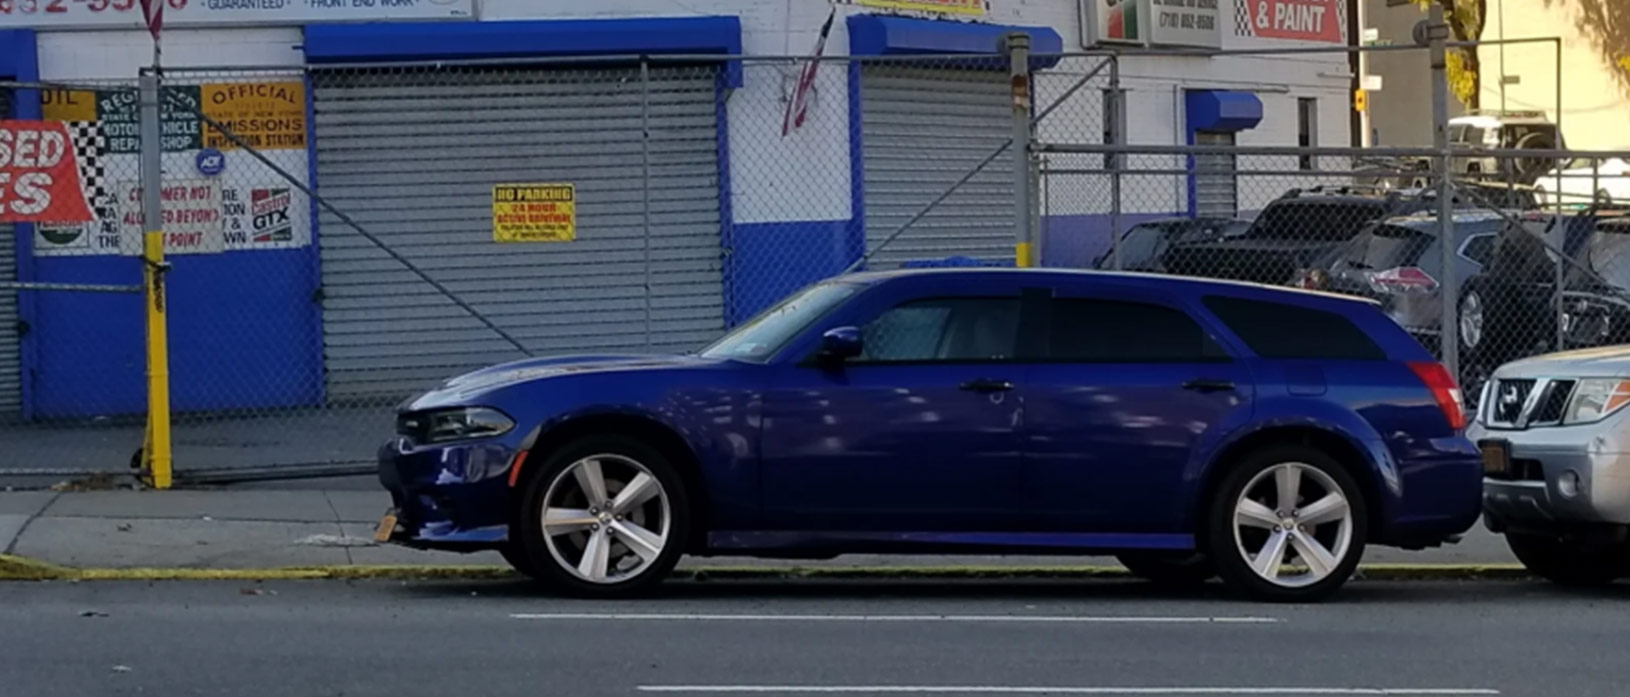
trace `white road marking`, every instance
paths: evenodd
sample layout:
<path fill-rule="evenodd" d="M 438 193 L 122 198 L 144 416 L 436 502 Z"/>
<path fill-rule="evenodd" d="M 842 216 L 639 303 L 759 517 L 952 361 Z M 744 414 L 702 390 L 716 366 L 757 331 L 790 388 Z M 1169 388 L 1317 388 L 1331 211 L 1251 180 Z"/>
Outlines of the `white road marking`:
<path fill-rule="evenodd" d="M 1037 616 L 1015 615 L 835 615 L 753 614 L 588 613 L 517 613 L 509 615 L 514 620 L 598 620 L 621 621 L 734 621 L 767 622 L 975 622 L 998 623 L 1100 623 L 1201 624 L 1211 623 L 1228 624 L 1264 624 L 1281 622 L 1278 618 L 1245 616 L 1225 617 L 1179 616 Z"/>
<path fill-rule="evenodd" d="M 811 693 L 838 694 L 1064 694 L 1109 695 L 1314 695 L 1323 696 L 1372 695 L 1430 697 L 1486 695 L 1500 695 L 1499 690 L 1478 688 L 1381 688 L 1339 687 L 1108 687 L 949 686 L 809 686 L 737 685 L 643 685 L 636 688 L 642 692 L 669 693 L 768 693 L 772 694 Z"/>

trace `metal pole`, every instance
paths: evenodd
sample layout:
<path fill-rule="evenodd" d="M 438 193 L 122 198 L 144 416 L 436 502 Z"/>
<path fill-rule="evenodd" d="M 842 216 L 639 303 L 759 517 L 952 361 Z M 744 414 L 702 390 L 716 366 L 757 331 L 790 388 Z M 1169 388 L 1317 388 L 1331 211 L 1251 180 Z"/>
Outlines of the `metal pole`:
<path fill-rule="evenodd" d="M 1110 155 L 1111 198 L 1110 215 L 1110 229 L 1112 250 L 1112 269 L 1118 271 L 1123 269 L 1122 246 L 1121 242 L 1122 184 L 1121 172 L 1123 161 L 1120 153 Z M 1106 110 L 1105 118 L 1109 120 L 1111 145 L 1124 145 L 1123 128 L 1123 103 L 1119 61 L 1118 56 L 1111 56 L 1110 77 L 1110 96 L 1112 101 L 1110 108 Z"/>
<path fill-rule="evenodd" d="M 140 77 L 140 120 L 141 143 L 140 164 L 143 220 L 144 224 L 143 247 L 144 285 L 146 289 L 146 314 L 148 394 L 148 424 L 144 447 L 144 456 L 154 488 L 169 489 L 172 482 L 172 468 L 166 287 L 165 278 L 168 268 L 164 253 L 162 200 L 161 85 L 158 44 L 155 40 L 154 68 Z"/>
<path fill-rule="evenodd" d="M 642 59 L 640 65 L 641 87 L 642 135 L 642 205 L 644 249 L 644 310 L 646 350 L 650 352 L 653 347 L 652 306 L 652 245 L 650 147 L 651 134 L 650 125 L 650 82 L 649 61 Z"/>
<path fill-rule="evenodd" d="M 1440 289 L 1442 308 L 1440 324 L 1440 350 L 1445 367 L 1457 381 L 1461 379 L 1458 328 L 1458 287 L 1453 260 L 1455 256 L 1453 189 L 1453 165 L 1448 134 L 1449 108 L 1446 41 L 1449 33 L 1442 5 L 1435 2 L 1430 8 L 1428 32 L 1433 91 L 1434 147 L 1439 151 L 1438 212 L 1442 266 Z"/>
<path fill-rule="evenodd" d="M 1004 47 L 1009 57 L 1012 89 L 1012 144 L 1011 153 L 1013 157 L 1016 214 L 1015 247 L 1015 265 L 1021 268 L 1033 267 L 1036 263 L 1036 255 L 1032 208 L 1034 200 L 1029 162 L 1032 124 L 1031 117 L 1030 76 L 1029 72 L 1030 38 L 1027 33 L 1015 32 L 1007 35 L 1004 40 Z"/>

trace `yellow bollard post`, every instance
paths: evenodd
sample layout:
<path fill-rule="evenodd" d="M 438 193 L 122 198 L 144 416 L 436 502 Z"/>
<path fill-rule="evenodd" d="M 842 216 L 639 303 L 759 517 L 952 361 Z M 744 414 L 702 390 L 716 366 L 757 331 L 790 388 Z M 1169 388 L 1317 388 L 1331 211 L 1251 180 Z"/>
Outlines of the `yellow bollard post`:
<path fill-rule="evenodd" d="M 147 231 L 144 240 L 144 280 L 146 304 L 148 403 L 147 441 L 144 451 L 148 472 L 154 487 L 161 490 L 170 488 L 172 484 L 172 466 L 167 319 L 165 274 L 166 267 L 162 231 Z"/>

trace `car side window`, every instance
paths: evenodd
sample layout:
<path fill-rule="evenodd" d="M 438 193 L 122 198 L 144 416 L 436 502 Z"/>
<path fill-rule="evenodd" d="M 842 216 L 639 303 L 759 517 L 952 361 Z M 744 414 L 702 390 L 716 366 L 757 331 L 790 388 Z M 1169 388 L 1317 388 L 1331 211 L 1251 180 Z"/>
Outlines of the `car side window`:
<path fill-rule="evenodd" d="M 1473 236 L 1466 241 L 1462 250 L 1464 256 L 1482 266 L 1487 266 L 1493 249 L 1495 236 L 1491 234 Z"/>
<path fill-rule="evenodd" d="M 1011 360 L 1015 354 L 1020 304 L 1017 298 L 960 297 L 916 300 L 891 308 L 863 327 L 863 352 L 853 362 L 872 363 L 936 361 L 949 362 Z"/>
<path fill-rule="evenodd" d="M 1052 302 L 1052 317 L 1048 332 L 1048 356 L 1053 361 L 1142 363 L 1157 362 L 1202 362 L 1227 360 L 1228 354 L 1192 317 L 1179 309 L 1148 303 L 1093 299 L 1059 299 Z"/>
<path fill-rule="evenodd" d="M 1383 360 L 1387 355 L 1362 329 L 1340 314 L 1284 303 L 1218 296 L 1209 296 L 1202 302 L 1260 357 L 1272 359 L 1326 359 Z"/>

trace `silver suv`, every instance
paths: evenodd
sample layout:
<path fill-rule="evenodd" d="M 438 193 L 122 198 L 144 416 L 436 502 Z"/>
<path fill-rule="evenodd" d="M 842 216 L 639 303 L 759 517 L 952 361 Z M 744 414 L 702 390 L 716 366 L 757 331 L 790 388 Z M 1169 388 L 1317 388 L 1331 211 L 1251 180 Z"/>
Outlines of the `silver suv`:
<path fill-rule="evenodd" d="M 1515 555 L 1528 569 L 1559 584 L 1596 586 L 1630 575 L 1630 409 L 1630 346 L 1621 345 L 1549 354 L 1512 362 L 1498 368 L 1485 385 L 1476 418 L 1468 434 L 1482 449 L 1484 464 L 1484 521 L 1489 530 L 1504 534 Z"/>

